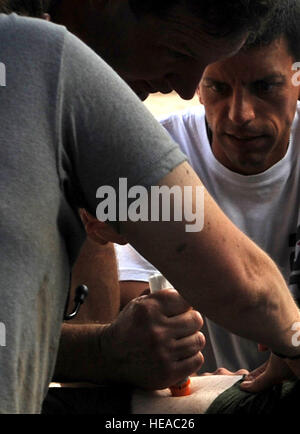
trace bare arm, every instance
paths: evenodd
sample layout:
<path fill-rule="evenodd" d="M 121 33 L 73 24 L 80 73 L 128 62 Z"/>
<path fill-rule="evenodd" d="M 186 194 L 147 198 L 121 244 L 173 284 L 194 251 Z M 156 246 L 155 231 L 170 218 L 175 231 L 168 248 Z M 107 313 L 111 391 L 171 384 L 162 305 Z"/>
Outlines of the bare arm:
<path fill-rule="evenodd" d="M 126 301 L 122 307 L 126 307 L 117 319 L 120 296 L 113 244 L 99 244 L 88 238 L 81 251 L 73 272 L 73 289 L 79 284 L 84 283 L 88 285 L 90 290 L 89 296 L 81 309 L 79 317 L 63 325 L 55 373 L 54 381 L 63 382 L 84 382 L 101 383 L 107 381 L 123 381 L 149 388 L 155 388 L 183 378 L 201 367 L 203 359 L 200 351 L 204 344 L 204 338 L 198 331 L 202 325 L 202 320 L 196 312 L 191 313 L 186 302 L 174 291 L 158 296 L 142 297 L 129 303 L 131 299 L 138 297 L 148 284 L 142 283 L 142 288 L 136 288 L 124 291 Z M 101 226 L 101 235 L 104 233 Z"/>
<path fill-rule="evenodd" d="M 292 346 L 292 336 L 291 327 L 294 322 L 299 321 L 299 312 L 276 265 L 267 255 L 239 230 L 230 221 L 219 208 L 206 191 L 205 198 L 205 218 L 204 229 L 197 233 L 189 233 L 185 231 L 185 222 L 124 222 L 120 228 L 130 242 L 138 251 L 161 271 L 181 294 L 193 307 L 224 327 L 235 333 L 266 345 L 273 350 L 288 355 L 293 355 L 299 351 Z M 175 185 L 183 186 L 188 185 L 195 187 L 201 185 L 198 177 L 187 163 L 180 165 L 159 183 L 171 187 Z"/>
<path fill-rule="evenodd" d="M 74 291 L 78 285 L 83 284 L 87 285 L 89 289 L 89 293 L 87 298 L 82 306 L 78 315 L 71 323 L 88 323 L 92 322 L 107 323 L 115 319 L 119 312 L 120 308 L 120 291 L 118 277 L 117 265 L 114 245 L 110 243 L 104 245 L 96 242 L 89 238 L 87 238 L 82 248 L 79 256 L 72 271 L 72 289 L 70 298 L 69 309 L 72 309 L 72 305 L 74 296 Z"/>
<path fill-rule="evenodd" d="M 140 296 L 143 292 L 149 288 L 149 283 L 145 282 L 137 281 L 121 281 L 119 282 L 120 288 L 121 309 L 123 309 L 128 303 L 130 301 L 135 298 Z"/>
<path fill-rule="evenodd" d="M 68 313 L 73 309 L 73 301 L 76 287 L 81 284 L 88 285 L 89 293 L 77 316 L 71 321 L 63 324 L 56 366 L 54 380 L 64 382 L 76 381 L 102 382 L 105 376 L 100 366 L 100 339 L 104 324 L 112 322 L 119 314 L 120 306 L 120 292 L 115 251 L 113 243 L 100 244 L 87 237 L 72 271 L 72 280 Z"/>

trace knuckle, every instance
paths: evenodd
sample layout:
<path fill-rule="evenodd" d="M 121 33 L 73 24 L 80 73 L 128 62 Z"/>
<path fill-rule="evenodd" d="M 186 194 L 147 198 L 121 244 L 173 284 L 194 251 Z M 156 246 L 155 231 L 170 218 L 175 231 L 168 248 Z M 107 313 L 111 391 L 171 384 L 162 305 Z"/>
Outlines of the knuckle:
<path fill-rule="evenodd" d="M 180 296 L 178 292 L 174 289 L 164 289 L 163 291 L 159 291 L 154 293 L 152 293 L 152 297 L 155 299 L 159 300 L 160 302 L 168 300 L 173 300 L 171 301 L 177 300 L 181 297 Z"/>
<path fill-rule="evenodd" d="M 193 369 L 194 372 L 195 370 L 195 372 L 199 370 L 202 366 L 204 362 L 204 358 L 203 354 L 199 351 L 196 355 L 194 359 L 195 361 L 195 365 Z"/>
<path fill-rule="evenodd" d="M 182 312 L 184 312 L 190 309 L 190 305 L 187 302 L 179 293 L 176 289 L 172 288 L 168 289 L 164 289 L 163 291 L 159 291 L 152 296 L 156 297 L 159 300 L 164 303 L 168 302 L 172 303 L 172 305 L 176 306 L 176 309 L 181 308 Z"/>
<path fill-rule="evenodd" d="M 228 374 L 228 371 L 224 368 L 218 368 L 215 372 L 216 375 L 224 375 Z"/>
<path fill-rule="evenodd" d="M 201 329 L 203 325 L 203 320 L 201 315 L 198 311 L 192 310 L 190 312 L 189 310 L 190 319 L 192 320 L 192 324 L 195 331 Z"/>
<path fill-rule="evenodd" d="M 204 334 L 200 332 L 197 332 L 195 335 L 196 343 L 196 347 L 200 349 L 201 350 L 205 347 L 206 341 Z"/>
<path fill-rule="evenodd" d="M 142 323 L 148 320 L 148 322 L 151 318 L 153 314 L 153 308 L 151 300 L 146 296 L 141 296 L 131 301 L 132 305 L 133 315 L 134 315 L 136 319 L 140 320 L 141 322 Z"/>
<path fill-rule="evenodd" d="M 177 369 L 177 372 L 178 376 L 182 378 L 193 374 L 199 371 L 202 366 L 204 362 L 204 358 L 201 352 L 198 352 L 197 354 L 184 360 L 184 364 L 181 360 L 180 364 L 180 368 Z"/>
<path fill-rule="evenodd" d="M 154 328 L 149 329 L 149 338 L 151 347 L 157 351 L 159 349 L 163 347 L 162 342 L 163 344 L 164 339 L 162 331 L 156 327 L 152 327 Z"/>

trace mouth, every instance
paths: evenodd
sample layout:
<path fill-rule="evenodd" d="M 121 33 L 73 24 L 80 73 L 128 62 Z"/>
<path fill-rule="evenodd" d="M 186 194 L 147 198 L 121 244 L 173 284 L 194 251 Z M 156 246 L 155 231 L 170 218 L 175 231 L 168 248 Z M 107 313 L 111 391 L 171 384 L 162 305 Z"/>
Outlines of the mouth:
<path fill-rule="evenodd" d="M 237 135 L 228 133 L 224 133 L 228 136 L 238 140 L 253 140 L 262 137 L 264 137 L 264 135 Z"/>
<path fill-rule="evenodd" d="M 241 136 L 225 133 L 226 136 L 231 140 L 243 143 L 249 143 L 259 141 L 263 139 L 266 139 L 267 136 L 265 135 L 249 135 Z"/>
<path fill-rule="evenodd" d="M 268 136 L 266 135 L 239 135 L 225 134 L 231 145 L 232 146 L 233 146 L 240 151 L 251 152 L 260 152 L 264 150 L 268 144 Z"/>

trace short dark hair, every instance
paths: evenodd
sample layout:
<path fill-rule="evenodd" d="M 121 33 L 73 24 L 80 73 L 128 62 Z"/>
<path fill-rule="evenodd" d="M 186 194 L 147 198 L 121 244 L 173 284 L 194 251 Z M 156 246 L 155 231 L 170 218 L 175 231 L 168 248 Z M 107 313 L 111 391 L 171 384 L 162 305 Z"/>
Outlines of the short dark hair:
<path fill-rule="evenodd" d="M 41 17 L 46 7 L 46 2 L 42 0 L 0 0 L 0 13 L 10 13 L 14 12 L 22 15 L 34 17 Z"/>
<path fill-rule="evenodd" d="M 216 37 L 230 37 L 245 32 L 256 33 L 265 22 L 279 1 L 284 2 L 284 0 L 129 0 L 130 7 L 137 17 L 147 14 L 157 15 L 162 18 L 168 15 L 171 10 L 177 6 L 183 6 L 201 20 L 204 31 Z"/>
<path fill-rule="evenodd" d="M 33 17 L 42 17 L 43 13 L 47 12 L 52 3 L 52 0 L 0 0 L 0 13 L 10 13 L 14 12 L 20 15 L 28 16 Z"/>
<path fill-rule="evenodd" d="M 262 31 L 257 33 L 254 39 L 246 43 L 243 49 L 257 48 L 261 46 L 267 46 L 283 37 L 286 39 L 289 52 L 295 61 L 300 60 L 300 0 L 287 0 L 278 4 Z"/>

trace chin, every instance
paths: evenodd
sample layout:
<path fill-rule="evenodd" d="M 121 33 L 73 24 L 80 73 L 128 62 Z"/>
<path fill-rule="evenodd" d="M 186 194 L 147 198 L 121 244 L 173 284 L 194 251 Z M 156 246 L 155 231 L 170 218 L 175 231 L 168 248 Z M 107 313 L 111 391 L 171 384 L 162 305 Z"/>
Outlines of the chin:
<path fill-rule="evenodd" d="M 254 175 L 265 172 L 270 166 L 271 165 L 267 165 L 265 161 L 258 160 L 254 158 L 253 159 L 241 160 L 236 164 L 233 165 L 234 169 L 232 170 L 243 175 L 248 175 L 246 176 Z"/>

